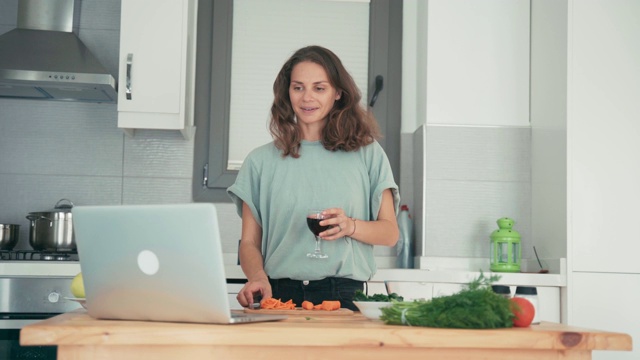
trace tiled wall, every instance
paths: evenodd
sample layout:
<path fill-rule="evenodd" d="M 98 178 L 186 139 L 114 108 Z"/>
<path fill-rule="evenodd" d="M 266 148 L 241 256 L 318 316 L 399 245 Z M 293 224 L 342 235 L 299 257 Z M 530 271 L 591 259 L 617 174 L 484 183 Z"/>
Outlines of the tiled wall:
<path fill-rule="evenodd" d="M 426 202 L 424 221 L 426 237 L 423 256 L 485 258 L 489 257 L 490 234 L 497 229 L 496 219 L 509 216 L 517 222 L 513 228 L 522 235 L 523 258 L 532 258 L 533 252 L 531 235 L 531 190 L 530 127 L 475 127 L 453 126 L 426 126 L 426 179 L 424 183 Z"/>
<path fill-rule="evenodd" d="M 50 210 L 60 198 L 69 198 L 76 204 L 126 204 L 191 202 L 191 184 L 194 142 L 184 140 L 177 131 L 137 131 L 134 138 L 126 137 L 118 127 L 116 105 L 0 99 L 0 223 L 22 224 L 18 249 L 28 249 L 28 222 L 25 218 L 28 212 Z M 511 128 L 430 127 L 427 136 L 427 195 L 425 256 L 487 257 L 488 251 L 488 235 L 496 228 L 495 220 L 503 215 L 513 217 L 524 240 L 530 232 L 530 188 L 529 129 Z M 76 0 L 76 33 L 112 74 L 117 75 L 120 0 Z M 420 203 L 412 195 L 413 175 L 412 134 L 402 134 L 401 155 L 401 197 L 413 211 Z M 235 253 L 240 235 L 240 220 L 232 204 L 218 204 L 224 252 Z M 15 28 L 18 0 L 0 0 L 0 34 Z M 394 256 L 394 249 L 380 248 L 375 250 L 378 256 Z"/>

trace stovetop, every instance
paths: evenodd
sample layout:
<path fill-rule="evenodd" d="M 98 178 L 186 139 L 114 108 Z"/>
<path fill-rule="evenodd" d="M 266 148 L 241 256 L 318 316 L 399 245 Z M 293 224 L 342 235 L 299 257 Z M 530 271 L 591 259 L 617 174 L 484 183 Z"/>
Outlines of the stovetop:
<path fill-rule="evenodd" d="M 77 262 L 79 260 L 77 252 L 55 252 L 47 251 L 25 250 L 0 250 L 0 261 L 50 261 L 54 262 L 63 261 L 73 261 Z"/>
<path fill-rule="evenodd" d="M 77 252 L 46 252 L 31 250 L 0 250 L 0 278 L 23 277 L 72 277 L 81 271 Z"/>

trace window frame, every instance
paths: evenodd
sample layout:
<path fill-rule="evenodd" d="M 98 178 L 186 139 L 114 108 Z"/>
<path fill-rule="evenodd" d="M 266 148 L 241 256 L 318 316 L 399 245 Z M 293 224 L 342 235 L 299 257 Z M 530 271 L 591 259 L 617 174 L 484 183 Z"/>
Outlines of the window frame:
<path fill-rule="evenodd" d="M 227 170 L 231 74 L 231 55 L 233 20 L 233 0 L 199 0 L 195 95 L 194 110 L 194 121 L 197 129 L 194 141 L 194 156 L 192 190 L 193 202 L 231 202 L 225 190 L 234 183 L 238 170 Z M 383 138 L 379 140 L 389 159 L 396 183 L 400 183 L 401 82 L 402 46 L 402 2 L 391 0 L 370 0 L 368 94 L 373 94 L 375 87 L 375 78 L 379 75 L 383 75 L 383 87 L 372 110 L 379 124 Z"/>

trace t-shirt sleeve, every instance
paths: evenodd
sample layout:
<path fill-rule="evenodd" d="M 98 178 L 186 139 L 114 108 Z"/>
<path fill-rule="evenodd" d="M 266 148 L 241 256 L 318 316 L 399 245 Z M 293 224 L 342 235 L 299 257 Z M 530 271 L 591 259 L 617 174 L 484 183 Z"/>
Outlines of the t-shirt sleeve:
<path fill-rule="evenodd" d="M 238 173 L 234 184 L 227 188 L 227 193 L 235 204 L 238 215 L 242 218 L 243 203 L 247 204 L 251 210 L 254 217 L 260 226 L 262 226 L 262 220 L 258 211 L 259 191 L 258 193 L 260 177 L 259 172 L 250 157 L 247 157 Z"/>
<path fill-rule="evenodd" d="M 391 190 L 393 196 L 395 213 L 398 214 L 400 202 L 400 196 L 397 185 L 394 179 L 392 170 L 387 156 L 380 144 L 375 142 L 369 146 L 373 149 L 370 155 L 369 170 L 369 176 L 371 183 L 371 210 L 371 219 L 377 219 L 378 214 L 381 206 L 382 196 L 383 191 L 387 189 Z"/>

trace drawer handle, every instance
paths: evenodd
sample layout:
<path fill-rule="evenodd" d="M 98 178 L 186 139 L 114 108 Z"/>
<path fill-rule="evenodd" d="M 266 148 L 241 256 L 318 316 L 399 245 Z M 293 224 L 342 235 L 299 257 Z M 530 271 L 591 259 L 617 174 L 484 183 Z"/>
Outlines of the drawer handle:
<path fill-rule="evenodd" d="M 131 74 L 132 66 L 132 61 L 133 55 L 134 54 L 130 53 L 127 56 L 127 60 L 126 81 L 126 99 L 131 101 L 132 97 Z"/>

